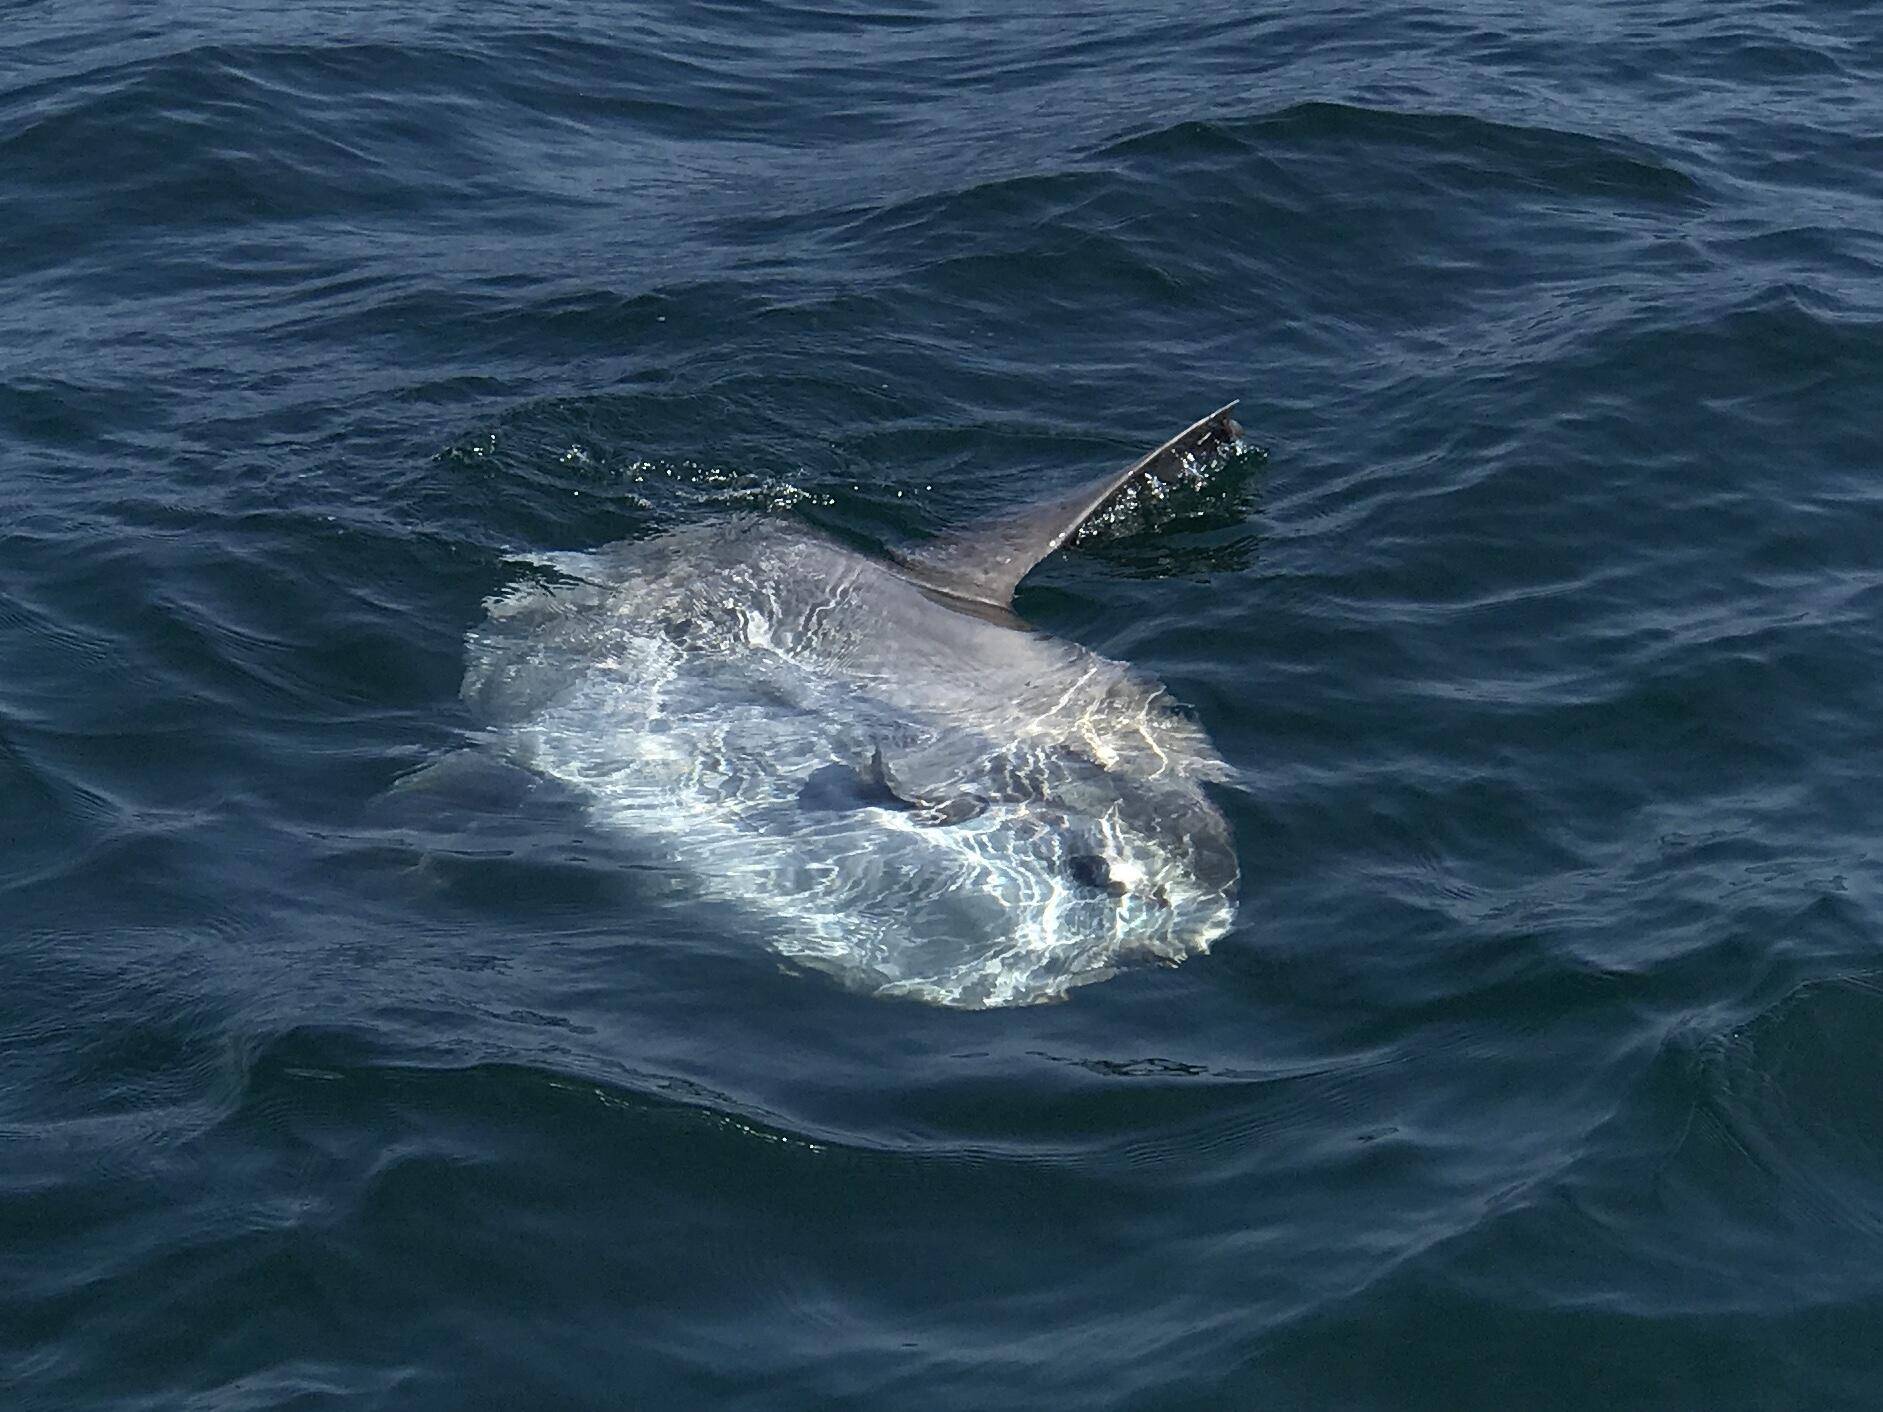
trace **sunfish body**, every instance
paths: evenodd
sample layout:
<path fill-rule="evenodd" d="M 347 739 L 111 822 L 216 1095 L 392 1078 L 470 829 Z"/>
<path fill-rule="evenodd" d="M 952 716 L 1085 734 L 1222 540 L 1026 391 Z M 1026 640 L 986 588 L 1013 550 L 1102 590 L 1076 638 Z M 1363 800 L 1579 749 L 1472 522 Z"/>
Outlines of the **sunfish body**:
<path fill-rule="evenodd" d="M 1229 826 L 1201 786 L 1229 772 L 1201 728 L 1145 673 L 1023 626 L 1006 609 L 1016 582 L 1128 482 L 1236 446 L 1239 432 L 1225 407 L 1127 469 L 975 532 L 928 544 L 893 563 L 861 554 L 798 525 L 759 517 L 709 524 L 590 552 L 540 556 L 555 581 L 526 580 L 489 601 L 487 621 L 471 635 L 463 696 L 489 720 L 494 741 L 518 764 L 579 791 L 597 824 L 631 835 L 703 894 L 753 908 L 773 947 L 867 991 L 971 1008 L 1049 1001 L 1137 956 L 1173 962 L 1206 949 L 1232 922 L 1237 866 Z"/>

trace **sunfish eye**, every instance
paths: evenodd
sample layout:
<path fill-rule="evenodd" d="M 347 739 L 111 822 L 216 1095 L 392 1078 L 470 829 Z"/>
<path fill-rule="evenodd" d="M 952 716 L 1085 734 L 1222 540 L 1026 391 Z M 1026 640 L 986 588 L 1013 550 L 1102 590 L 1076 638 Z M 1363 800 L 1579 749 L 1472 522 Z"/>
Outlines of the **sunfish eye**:
<path fill-rule="evenodd" d="M 1102 855 L 1089 853 L 1074 856 L 1068 859 L 1068 870 L 1075 881 L 1105 892 L 1115 897 L 1123 897 L 1129 890 L 1128 884 L 1116 875 L 1110 861 Z"/>

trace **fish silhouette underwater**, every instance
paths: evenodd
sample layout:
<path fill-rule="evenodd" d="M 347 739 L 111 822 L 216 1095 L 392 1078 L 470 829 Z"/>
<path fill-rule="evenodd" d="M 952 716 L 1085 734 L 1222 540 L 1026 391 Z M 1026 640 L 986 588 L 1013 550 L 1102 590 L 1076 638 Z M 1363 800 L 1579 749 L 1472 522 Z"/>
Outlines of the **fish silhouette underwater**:
<path fill-rule="evenodd" d="M 1010 610 L 1018 581 L 1128 486 L 1222 458 L 1242 445 L 1230 403 L 1119 472 L 889 558 L 869 555 L 781 517 L 714 521 L 592 551 L 528 556 L 535 571 L 487 601 L 487 619 L 469 635 L 462 695 L 488 725 L 484 748 L 576 792 L 595 825 L 629 835 L 702 895 L 747 907 L 776 950 L 868 992 L 970 1009 L 1051 1001 L 1138 958 L 1173 963 L 1208 949 L 1232 924 L 1239 871 L 1230 826 L 1203 786 L 1231 774 L 1201 726 L 1147 673 L 1024 625 Z"/>

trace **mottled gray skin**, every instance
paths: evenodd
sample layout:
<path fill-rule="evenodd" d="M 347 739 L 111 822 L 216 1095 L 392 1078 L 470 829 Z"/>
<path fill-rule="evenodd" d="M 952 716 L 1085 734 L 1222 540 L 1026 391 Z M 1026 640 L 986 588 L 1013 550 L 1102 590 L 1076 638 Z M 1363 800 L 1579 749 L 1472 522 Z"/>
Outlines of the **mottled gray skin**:
<path fill-rule="evenodd" d="M 491 603 L 489 621 L 472 636 L 464 691 L 515 761 L 584 793 L 597 820 L 652 844 L 708 895 L 740 901 L 766 916 L 770 943 L 865 988 L 965 1007 L 1050 1000 L 1135 954 L 1173 961 L 1206 948 L 1231 921 L 1236 864 L 1225 820 L 1199 786 L 1227 772 L 1203 733 L 1150 678 L 1074 644 L 948 606 L 889 567 L 784 523 L 747 519 L 542 562 L 567 578 L 522 584 Z"/>
<path fill-rule="evenodd" d="M 769 945 L 865 990 L 967 1008 L 1049 1001 L 1137 956 L 1173 962 L 1206 949 L 1232 922 L 1238 868 L 1227 823 L 1201 786 L 1229 773 L 1203 732 L 1149 676 L 1074 644 L 1027 629 L 999 605 L 1016 580 L 1099 502 L 1089 495 L 1029 543 L 1013 534 L 980 557 L 966 538 L 933 560 L 895 567 L 782 520 L 742 519 L 535 562 L 547 571 L 490 600 L 488 620 L 470 638 L 464 695 L 491 723 L 494 742 L 519 764 L 580 791 L 598 822 L 639 841 L 703 895 L 745 904 Z M 1183 435 L 1233 434 L 1224 412 Z"/>

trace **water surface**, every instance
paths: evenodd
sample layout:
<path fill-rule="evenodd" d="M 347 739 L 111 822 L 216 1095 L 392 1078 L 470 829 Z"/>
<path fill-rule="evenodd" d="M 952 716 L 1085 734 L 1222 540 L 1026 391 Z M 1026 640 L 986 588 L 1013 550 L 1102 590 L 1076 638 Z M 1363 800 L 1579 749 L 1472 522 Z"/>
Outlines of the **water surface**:
<path fill-rule="evenodd" d="M 0 1348 L 20 1407 L 1836 1408 L 1873 1406 L 1883 1363 L 1883 1001 L 1876 770 L 1882 714 L 1883 12 L 1872 4 L 1244 8 L 1203 4 L 1046 10 L 819 6 L 151 8 L 13 3 L 0 33 L 0 621 Z M 1192 706 L 1240 777 L 1215 795 L 1236 829 L 1244 884 L 1237 925 L 1206 958 L 1130 971 L 1057 1005 L 969 1014 L 870 998 L 780 962 L 742 914 L 688 900 L 553 800 L 418 818 L 380 807 L 389 785 L 478 729 L 458 697 L 467 637 L 523 552 L 585 548 L 746 512 L 887 546 L 1122 462 L 1235 396 L 1266 452 L 1176 503 L 1107 524 L 1028 581 L 1017 606 L 1041 627 L 1156 674 Z"/>

